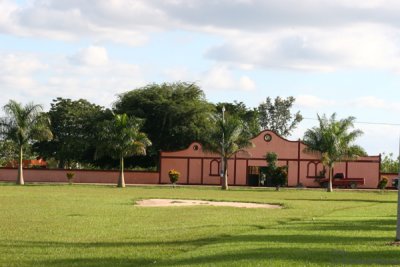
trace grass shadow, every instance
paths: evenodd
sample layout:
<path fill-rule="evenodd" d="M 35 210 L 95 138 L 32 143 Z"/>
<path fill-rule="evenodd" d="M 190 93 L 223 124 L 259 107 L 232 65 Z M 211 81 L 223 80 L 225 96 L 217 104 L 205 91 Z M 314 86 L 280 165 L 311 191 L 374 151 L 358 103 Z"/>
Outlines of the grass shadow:
<path fill-rule="evenodd" d="M 359 202 L 383 204 L 388 204 L 397 203 L 397 201 L 380 200 L 362 199 L 331 199 L 323 198 L 319 199 L 301 198 L 303 199 L 298 198 L 296 199 L 292 198 L 289 198 L 284 200 L 291 201 L 303 201 L 322 202 Z"/>

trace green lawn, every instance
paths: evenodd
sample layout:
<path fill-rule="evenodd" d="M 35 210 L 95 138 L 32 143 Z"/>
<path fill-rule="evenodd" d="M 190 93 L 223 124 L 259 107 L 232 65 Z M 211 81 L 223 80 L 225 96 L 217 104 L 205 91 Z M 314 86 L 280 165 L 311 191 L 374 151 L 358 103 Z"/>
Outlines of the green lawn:
<path fill-rule="evenodd" d="M 175 189 L 167 187 L 132 187 L 121 189 L 109 186 L 69 185 L 34 185 L 18 186 L 0 183 L 0 266 L 19 266 L 28 265 L 51 266 L 178 266 L 190 265 L 209 266 L 213 265 L 236 266 L 287 266 L 356 265 L 400 265 L 400 247 L 389 246 L 395 235 L 397 192 L 339 191 L 330 194 L 320 190 L 284 190 L 280 192 L 242 188 L 237 188 L 226 192 L 214 187 L 188 187 Z M 199 206 L 193 207 L 174 207 L 162 208 L 138 207 L 134 205 L 135 201 L 144 198 L 182 198 L 270 203 L 281 203 L 286 208 L 278 210 Z"/>

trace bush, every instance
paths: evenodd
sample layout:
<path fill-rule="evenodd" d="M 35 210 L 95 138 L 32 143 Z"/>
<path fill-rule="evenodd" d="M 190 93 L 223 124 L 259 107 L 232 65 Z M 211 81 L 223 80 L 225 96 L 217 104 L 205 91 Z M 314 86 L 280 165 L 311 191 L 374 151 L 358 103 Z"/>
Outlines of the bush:
<path fill-rule="evenodd" d="M 272 185 L 276 187 L 276 188 L 278 191 L 281 186 L 285 186 L 287 183 L 287 179 L 288 175 L 287 170 L 287 166 L 281 166 L 283 167 L 278 167 L 274 170 L 273 175 L 271 178 Z"/>
<path fill-rule="evenodd" d="M 378 184 L 378 188 L 381 189 L 385 189 L 387 185 L 388 181 L 388 178 L 386 176 L 382 176 L 382 177 L 379 182 Z"/>
<path fill-rule="evenodd" d="M 173 169 L 171 169 L 168 173 L 169 177 L 171 182 L 174 186 L 175 187 L 176 182 L 179 180 L 180 174 L 179 172 Z"/>
<path fill-rule="evenodd" d="M 287 166 L 283 166 L 279 167 L 277 165 L 277 161 L 278 157 L 276 153 L 272 152 L 268 152 L 265 157 L 267 162 L 266 173 L 265 171 L 266 177 L 267 179 L 271 179 L 271 182 L 272 186 L 275 186 L 278 192 L 281 186 L 285 186 L 287 183 L 287 179 L 288 175 L 287 170 Z"/>
<path fill-rule="evenodd" d="M 72 184 L 73 179 L 75 175 L 75 173 L 71 172 L 67 172 L 66 174 L 69 184 Z"/>

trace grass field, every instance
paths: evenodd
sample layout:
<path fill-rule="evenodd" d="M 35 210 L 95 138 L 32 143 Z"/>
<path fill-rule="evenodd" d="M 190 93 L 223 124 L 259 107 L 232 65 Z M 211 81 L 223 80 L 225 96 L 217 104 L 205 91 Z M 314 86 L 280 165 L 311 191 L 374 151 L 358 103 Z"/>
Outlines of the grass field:
<path fill-rule="evenodd" d="M 400 265 L 400 247 L 387 245 L 395 236 L 397 192 L 338 191 L 333 193 L 327 193 L 321 190 L 284 190 L 280 192 L 243 188 L 236 188 L 226 192 L 214 187 L 187 187 L 174 189 L 167 187 L 129 187 L 121 190 L 111 186 L 67 185 L 36 185 L 16 186 L 8 184 L 0 184 L 0 266 L 22 266 L 26 265 L 53 266 L 180 266 L 188 265 L 207 266 L 217 265 L 228 266 L 294 266 L 349 265 Z M 240 201 L 283 204 L 285 209 L 250 209 L 204 206 L 155 208 L 134 206 L 135 201 L 144 198 L 175 198 Z"/>

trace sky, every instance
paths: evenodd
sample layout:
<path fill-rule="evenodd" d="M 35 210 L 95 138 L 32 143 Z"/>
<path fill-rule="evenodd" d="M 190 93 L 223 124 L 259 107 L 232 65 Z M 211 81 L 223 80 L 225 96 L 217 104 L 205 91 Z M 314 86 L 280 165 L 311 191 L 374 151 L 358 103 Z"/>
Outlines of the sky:
<path fill-rule="evenodd" d="M 357 141 L 372 156 L 383 152 L 398 155 L 399 146 L 400 124 L 400 1 L 396 0 L 164 0 L 0 0 L 0 107 L 12 99 L 23 103 L 32 102 L 42 104 L 47 111 L 53 98 L 60 97 L 75 99 L 83 98 L 100 105 L 111 107 L 121 93 L 152 83 L 183 81 L 198 83 L 210 102 L 235 101 L 243 102 L 249 107 L 256 107 L 268 97 L 296 97 L 293 112 L 299 110 L 305 118 L 289 139 L 296 140 L 302 137 L 305 130 L 317 125 L 316 115 L 337 113 L 337 118 L 356 117 L 355 127 L 365 132 Z"/>

